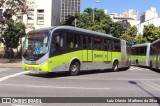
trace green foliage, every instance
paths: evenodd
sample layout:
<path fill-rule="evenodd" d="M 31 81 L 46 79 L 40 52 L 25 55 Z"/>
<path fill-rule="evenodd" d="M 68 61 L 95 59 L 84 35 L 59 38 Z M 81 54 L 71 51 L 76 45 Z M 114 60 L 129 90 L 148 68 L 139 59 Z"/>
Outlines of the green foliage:
<path fill-rule="evenodd" d="M 142 34 L 138 34 L 138 36 L 134 38 L 136 39 L 134 40 L 136 43 L 137 44 L 146 43 L 147 42 L 146 38 L 144 38 Z"/>
<path fill-rule="evenodd" d="M 103 10 L 99 9 L 94 9 L 94 16 L 95 18 L 93 23 L 93 9 L 91 8 L 86 8 L 82 14 L 78 14 L 76 18 L 77 20 L 77 24 L 76 22 L 77 27 L 78 27 L 91 30 L 108 34 L 112 34 L 114 37 L 121 38 L 128 41 L 129 43 L 134 42 L 137 44 L 142 43 L 148 42 L 152 42 L 159 38 L 160 38 L 160 28 L 153 25 L 149 25 L 144 27 L 143 35 L 141 34 L 140 33 L 137 37 L 137 27 L 135 26 L 131 26 L 129 22 L 127 22 L 127 29 L 125 30 L 123 30 L 123 25 L 122 21 L 117 22 L 113 22 L 113 21 L 110 17 L 105 14 Z M 66 25 L 75 26 L 75 17 L 73 16 L 74 17 L 69 16 L 66 21 L 63 25 Z"/>
<path fill-rule="evenodd" d="M 5 48 L 6 53 L 4 54 L 8 54 L 8 50 L 11 50 L 9 51 L 10 53 L 10 61 L 11 59 L 11 54 L 12 48 L 17 48 L 19 44 L 17 43 L 19 43 L 19 39 L 23 36 L 25 35 L 25 28 L 24 24 L 20 22 L 21 20 L 22 19 L 18 16 L 22 16 L 25 13 L 27 13 L 27 9 L 26 0 L 1 0 L 0 3 L 0 8 L 1 8 L 5 7 L 5 11 L 2 14 L 2 16 L 0 16 L 0 27 L 2 31 L 1 33 L 0 42 L 1 42 L 5 45 L 6 49 Z M 17 17 L 15 18 L 17 19 L 13 20 L 13 16 Z"/>
<path fill-rule="evenodd" d="M 153 24 L 149 24 L 151 25 L 144 26 L 143 35 L 144 38 L 146 38 L 147 42 L 151 42 L 151 43 L 156 40 L 160 37 L 160 28 L 159 27 L 155 27 Z"/>
<path fill-rule="evenodd" d="M 84 14 L 92 15 L 93 13 L 93 9 L 91 8 L 87 8 L 84 10 Z"/>
<path fill-rule="evenodd" d="M 12 20 L 8 20 L 7 22 L 7 26 L 2 34 L 1 38 L 2 36 L 2 41 L 4 45 L 8 48 L 17 48 L 19 45 L 19 39 L 24 36 L 25 36 L 25 25 L 23 23 L 19 22 L 15 22 Z"/>

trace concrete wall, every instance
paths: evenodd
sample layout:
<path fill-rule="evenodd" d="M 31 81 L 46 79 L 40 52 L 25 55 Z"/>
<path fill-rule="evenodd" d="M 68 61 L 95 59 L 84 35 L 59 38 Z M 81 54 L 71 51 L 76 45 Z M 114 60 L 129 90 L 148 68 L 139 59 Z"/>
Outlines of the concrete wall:
<path fill-rule="evenodd" d="M 52 7 L 51 16 L 52 14 L 51 21 L 51 26 L 56 26 L 60 25 L 60 20 L 61 6 L 61 0 L 52 0 Z"/>

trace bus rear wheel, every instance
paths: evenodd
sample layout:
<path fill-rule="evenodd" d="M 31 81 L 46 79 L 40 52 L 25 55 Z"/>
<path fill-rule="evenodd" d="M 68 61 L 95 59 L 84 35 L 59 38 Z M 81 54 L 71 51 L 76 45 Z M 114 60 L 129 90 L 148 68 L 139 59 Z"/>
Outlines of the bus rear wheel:
<path fill-rule="evenodd" d="M 139 65 L 138 60 L 136 60 L 136 65 L 138 68 Z"/>
<path fill-rule="evenodd" d="M 74 61 L 76 62 L 72 62 L 70 66 L 69 73 L 69 74 L 73 76 L 78 74 L 80 71 L 80 66 L 79 62 Z"/>
<path fill-rule="evenodd" d="M 112 69 L 114 72 L 118 71 L 118 62 L 116 60 L 113 64 Z"/>

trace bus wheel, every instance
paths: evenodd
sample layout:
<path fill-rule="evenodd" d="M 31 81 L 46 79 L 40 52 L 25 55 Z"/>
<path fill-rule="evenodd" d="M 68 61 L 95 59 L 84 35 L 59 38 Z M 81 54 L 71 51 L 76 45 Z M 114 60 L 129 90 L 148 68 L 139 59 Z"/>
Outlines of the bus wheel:
<path fill-rule="evenodd" d="M 73 76 L 73 75 L 77 75 L 78 74 L 80 70 L 80 66 L 79 62 L 75 62 L 77 61 L 73 62 L 72 62 L 70 66 L 69 73 L 69 74 Z"/>
<path fill-rule="evenodd" d="M 138 60 L 136 60 L 136 65 L 138 68 L 139 65 Z"/>
<path fill-rule="evenodd" d="M 118 71 L 118 61 L 114 61 L 112 68 L 112 69 L 114 72 Z"/>
<path fill-rule="evenodd" d="M 153 68 L 152 61 L 150 61 L 150 69 L 152 69 Z"/>

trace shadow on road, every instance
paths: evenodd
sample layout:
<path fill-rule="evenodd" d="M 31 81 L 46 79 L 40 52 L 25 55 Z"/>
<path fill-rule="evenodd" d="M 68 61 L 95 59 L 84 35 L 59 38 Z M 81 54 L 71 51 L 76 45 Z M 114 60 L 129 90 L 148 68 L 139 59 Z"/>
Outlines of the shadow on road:
<path fill-rule="evenodd" d="M 56 72 L 58 73 L 54 72 L 49 72 L 51 73 L 29 73 L 25 75 L 36 77 L 47 78 L 51 78 L 66 77 L 70 77 L 70 75 L 66 72 Z M 88 71 L 84 70 L 82 71 L 77 75 L 76 76 L 88 75 L 92 74 L 105 73 L 112 73 L 110 72 L 114 73 L 113 72 L 111 69 L 107 69 L 105 70 L 94 70 Z M 126 69 L 121 69 L 118 71 L 115 72 L 122 72 L 128 70 Z"/>
<path fill-rule="evenodd" d="M 129 81 L 129 83 L 134 85 L 138 87 L 147 93 L 151 96 L 158 101 L 158 105 L 160 106 L 160 99 L 157 97 L 156 97 L 151 93 L 139 85 L 137 82 L 133 81 Z"/>

